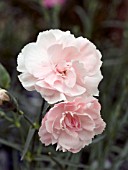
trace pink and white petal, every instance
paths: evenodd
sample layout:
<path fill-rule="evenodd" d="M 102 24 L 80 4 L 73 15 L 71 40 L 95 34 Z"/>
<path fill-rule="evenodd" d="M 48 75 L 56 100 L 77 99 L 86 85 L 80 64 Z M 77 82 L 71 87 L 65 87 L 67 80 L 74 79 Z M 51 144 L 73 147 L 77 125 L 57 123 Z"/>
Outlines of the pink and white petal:
<path fill-rule="evenodd" d="M 57 122 L 57 121 L 60 122 L 60 117 L 61 119 L 62 114 L 64 111 L 64 107 L 63 103 L 58 103 L 60 104 L 55 104 L 54 107 L 51 108 L 47 114 L 47 118 L 49 121 L 53 121 L 54 122 L 54 127 L 57 128 L 58 127 L 59 129 L 59 126 L 55 127 L 57 125 L 59 125 Z M 57 124 L 55 125 L 56 122 Z"/>
<path fill-rule="evenodd" d="M 57 92 L 58 93 L 55 89 L 43 80 L 39 80 L 41 81 L 37 81 L 35 87 L 35 88 L 42 96 L 43 97 L 52 97 L 54 94 L 55 93 Z"/>
<path fill-rule="evenodd" d="M 102 57 L 102 56 L 101 52 L 97 49 L 97 54 L 100 60 Z"/>
<path fill-rule="evenodd" d="M 92 103 L 91 101 L 92 105 L 89 107 L 93 108 L 94 111 L 100 113 L 101 107 L 101 106 L 97 99 L 93 98 Z"/>
<path fill-rule="evenodd" d="M 51 96 L 45 96 L 42 94 L 43 97 L 47 100 L 49 104 L 53 104 L 61 101 L 66 100 L 66 98 L 64 94 L 57 91 L 55 91 L 55 93 Z"/>
<path fill-rule="evenodd" d="M 57 141 L 60 134 L 60 131 L 55 129 L 54 128 L 54 132 L 52 134 L 55 140 Z"/>
<path fill-rule="evenodd" d="M 89 46 L 90 44 L 90 42 L 93 46 L 93 44 L 86 38 L 81 37 L 77 37 L 79 38 L 76 38 L 74 43 L 75 47 L 79 48 L 80 51 L 83 51 L 85 47 Z M 87 54 L 91 52 L 89 50 L 89 52 Z M 96 46 L 92 47 L 95 48 L 95 47 Z M 87 52 L 87 51 L 86 50 L 86 52 Z"/>
<path fill-rule="evenodd" d="M 83 149 L 86 145 L 87 147 L 91 142 L 92 144 L 92 139 L 87 140 L 83 141 Z"/>
<path fill-rule="evenodd" d="M 98 73 L 93 76 L 89 77 L 90 76 L 86 76 L 84 79 L 85 83 L 86 90 L 87 88 L 87 93 L 90 95 L 98 96 L 99 95 L 98 86 L 103 77 L 101 74 L 100 70 Z"/>
<path fill-rule="evenodd" d="M 54 88 L 56 88 L 56 90 L 62 93 L 64 93 L 65 96 L 73 97 L 74 96 L 80 95 L 86 91 L 87 90 L 83 87 L 76 84 L 73 88 L 67 87 L 63 82 L 63 80 L 58 80 L 54 82 Z"/>
<path fill-rule="evenodd" d="M 62 148 L 57 142 L 56 152 L 58 150 L 62 150 Z"/>
<path fill-rule="evenodd" d="M 82 96 L 75 98 L 74 101 L 76 103 L 79 105 L 80 105 L 85 108 L 86 108 L 87 104 L 93 102 L 94 100 L 98 100 L 96 99 L 95 98 L 91 96 L 83 98 Z"/>
<path fill-rule="evenodd" d="M 46 51 L 38 47 L 36 43 L 31 43 L 27 45 L 23 48 L 22 53 L 24 56 L 24 58 L 25 66 L 29 73 L 34 74 L 37 76 L 37 75 L 42 73 L 44 69 L 43 69 L 44 67 L 49 68 L 49 64 L 50 65 L 48 57 Z M 49 71 L 48 68 L 47 70 Z"/>
<path fill-rule="evenodd" d="M 57 64 L 56 69 L 58 72 L 62 72 L 66 70 L 65 69 L 67 65 L 67 64 L 65 60 L 62 60 Z"/>
<path fill-rule="evenodd" d="M 73 153 L 78 153 L 82 148 L 82 146 L 78 147 L 80 148 L 77 147 L 77 149 L 72 148 L 68 150 Z"/>
<path fill-rule="evenodd" d="M 100 50 L 97 50 L 95 45 L 85 38 L 81 37 L 80 37 L 76 39 L 76 46 L 77 44 L 81 52 L 81 56 L 80 58 L 84 61 L 85 67 L 87 71 L 90 75 L 92 75 L 99 70 L 102 64 L 101 59 L 102 56 L 100 52 L 98 51 Z"/>
<path fill-rule="evenodd" d="M 67 70 L 66 72 L 66 76 L 64 80 L 66 86 L 67 86 L 71 88 L 75 86 L 76 82 L 76 75 L 74 71 L 75 70 Z"/>
<path fill-rule="evenodd" d="M 38 70 L 36 71 L 37 70 L 33 71 L 33 75 L 39 79 L 41 79 L 39 80 L 43 79 L 48 76 L 52 73 L 52 69 L 50 65 L 48 66 L 49 65 L 45 65 L 41 64 L 43 65 L 39 65 Z M 35 69 L 36 69 L 36 68 L 35 67 Z"/>
<path fill-rule="evenodd" d="M 59 101 L 65 100 L 65 96 L 57 91 L 50 89 L 43 88 L 36 85 L 35 87 L 36 89 L 41 95 L 49 104 L 53 104 L 58 102 Z"/>
<path fill-rule="evenodd" d="M 84 55 L 80 56 L 84 58 L 82 59 L 87 58 L 85 57 L 91 54 L 94 54 L 92 53 L 96 50 L 96 46 L 92 43 L 86 38 L 81 37 L 77 37 L 79 38 L 76 38 L 75 42 L 75 46 L 78 47 L 81 52 L 81 54 L 82 54 Z"/>
<path fill-rule="evenodd" d="M 53 145 L 57 143 L 57 139 L 54 138 L 54 136 L 52 136 L 52 143 L 51 144 Z"/>
<path fill-rule="evenodd" d="M 97 59 L 97 55 L 100 53 L 95 53 L 97 54 L 92 54 L 91 56 L 91 54 L 87 56 L 85 60 L 84 65 L 89 76 L 93 76 L 97 71 L 99 71 L 102 64 L 102 62 L 98 57 Z"/>
<path fill-rule="evenodd" d="M 79 62 L 80 61 L 73 61 L 72 64 L 73 69 L 74 68 L 77 78 L 77 83 L 79 84 L 83 84 L 84 82 L 84 77 L 87 76 L 86 71 L 84 64 Z"/>
<path fill-rule="evenodd" d="M 77 108 L 77 104 L 76 106 L 75 102 L 70 102 L 68 101 L 64 106 L 64 110 L 66 111 L 70 111 L 74 112 Z"/>
<path fill-rule="evenodd" d="M 62 32 L 61 30 L 57 29 L 52 30 L 52 28 L 49 32 L 53 34 L 56 38 L 56 40 L 58 40 L 62 37 L 65 36 L 69 36 L 70 35 L 70 31 Z"/>
<path fill-rule="evenodd" d="M 79 135 L 80 140 L 85 141 L 91 140 L 94 136 L 95 135 L 94 131 L 84 130 L 84 129 L 78 132 L 78 137 Z"/>
<path fill-rule="evenodd" d="M 54 83 L 54 88 L 58 91 L 64 93 L 64 89 L 63 91 L 64 87 L 63 82 L 64 80 L 61 78 L 60 77 L 58 81 L 57 79 Z"/>
<path fill-rule="evenodd" d="M 87 115 L 89 114 L 83 113 L 85 114 L 79 114 L 79 116 L 81 123 L 81 127 L 86 130 L 93 131 L 95 127 L 95 123 L 91 117 L 92 116 Z"/>
<path fill-rule="evenodd" d="M 85 108 L 85 112 L 88 113 L 92 117 L 93 120 L 95 120 L 99 118 L 100 115 L 101 106 L 100 103 L 99 104 L 97 100 L 95 100 L 87 104 L 87 106 Z M 88 107 L 87 107 L 88 106 Z"/>
<path fill-rule="evenodd" d="M 65 132 L 69 135 L 75 137 L 73 138 L 78 138 L 78 133 L 74 130 L 70 128 L 65 128 Z"/>
<path fill-rule="evenodd" d="M 53 121 L 51 121 L 47 119 L 45 122 L 45 125 L 46 129 L 49 133 L 53 133 Z"/>
<path fill-rule="evenodd" d="M 53 33 L 54 36 L 56 37 L 57 43 L 62 44 L 63 44 L 63 47 L 65 47 L 69 46 L 74 45 L 75 38 L 73 34 L 70 33 L 70 31 L 61 31 L 57 29 L 53 30 L 51 30 L 48 32 Z"/>
<path fill-rule="evenodd" d="M 79 138 L 75 138 L 72 136 L 71 136 L 65 132 L 63 131 L 60 135 L 58 139 L 58 142 L 61 147 L 62 145 L 62 148 L 66 148 L 64 149 L 68 150 L 72 148 L 77 148 L 78 145 L 79 147 L 80 140 L 79 142 Z"/>
<path fill-rule="evenodd" d="M 59 44 L 63 44 L 64 49 L 66 47 L 72 46 L 73 47 L 74 46 L 75 38 L 73 34 L 68 35 L 70 34 L 66 34 L 64 35 L 58 39 Z M 69 31 L 68 33 L 70 33 Z"/>
<path fill-rule="evenodd" d="M 100 112 L 95 112 L 97 111 L 93 110 L 93 108 L 89 108 L 87 109 L 84 110 L 85 113 L 88 113 L 88 115 L 90 115 L 95 122 L 95 119 L 99 118 Z"/>
<path fill-rule="evenodd" d="M 38 133 L 40 138 L 41 142 L 45 144 L 45 146 L 47 146 L 52 143 L 52 135 L 51 134 L 47 132 L 45 128 L 41 126 Z"/>
<path fill-rule="evenodd" d="M 63 47 L 62 44 L 57 44 L 50 46 L 48 49 L 48 54 L 50 61 L 53 65 L 54 67 L 58 64 L 64 60 L 62 56 L 62 51 Z"/>
<path fill-rule="evenodd" d="M 79 140 L 78 146 L 77 144 L 76 147 L 70 149 L 67 151 L 73 152 L 71 153 L 76 153 L 80 151 L 85 145 L 84 145 L 83 141 Z"/>
<path fill-rule="evenodd" d="M 53 94 L 54 96 L 55 91 L 53 89 L 45 88 L 41 87 L 37 85 L 35 85 L 35 89 L 42 95 L 43 98 L 44 96 L 51 97 Z"/>
<path fill-rule="evenodd" d="M 51 62 L 55 65 L 56 65 L 62 62 L 62 61 L 71 62 L 71 60 L 77 59 L 79 54 L 78 51 L 78 49 L 74 47 L 70 46 L 71 47 L 67 47 L 63 49 L 63 45 L 61 44 L 55 44 L 48 48 L 48 55 L 50 56 Z"/>
<path fill-rule="evenodd" d="M 54 82 L 60 80 L 61 82 L 62 78 L 63 77 L 58 76 L 55 72 L 52 71 L 51 74 L 47 75 L 44 80 L 44 81 L 50 85 L 51 86 L 55 88 L 54 86 Z"/>
<path fill-rule="evenodd" d="M 56 113 L 56 117 L 53 117 L 53 115 L 52 115 L 53 121 L 54 119 L 53 123 L 54 131 L 56 134 L 60 134 L 61 132 L 61 127 L 62 129 L 61 125 L 61 121 L 60 123 L 62 116 L 63 110 L 62 108 L 62 111 L 58 110 L 60 111 L 57 115 Z"/>
<path fill-rule="evenodd" d="M 104 119 L 100 118 L 96 121 L 95 119 L 96 123 L 96 126 L 94 130 L 96 135 L 101 134 L 104 130 L 106 126 L 106 123 L 102 120 Z"/>
<path fill-rule="evenodd" d="M 86 89 L 85 88 L 81 86 L 76 84 L 73 88 L 69 88 L 66 86 L 63 87 L 63 91 L 64 91 L 66 96 L 72 97 L 80 95 L 84 93 L 85 93 Z"/>
<path fill-rule="evenodd" d="M 47 31 L 39 33 L 38 37 L 37 38 L 37 43 L 40 48 L 43 49 L 47 50 L 48 48 L 56 42 L 56 39 L 52 31 Z"/>
<path fill-rule="evenodd" d="M 21 52 L 18 56 L 17 61 L 18 67 L 17 65 L 17 70 L 20 72 L 26 72 L 26 68 L 24 62 L 24 56 Z"/>
<path fill-rule="evenodd" d="M 40 88 L 51 89 L 49 90 L 53 90 L 55 89 L 43 80 L 38 80 L 36 83 L 36 85 L 40 87 Z"/>
<path fill-rule="evenodd" d="M 20 81 L 24 88 L 28 90 L 29 91 L 35 90 L 35 86 L 37 79 L 30 74 L 28 73 L 23 73 L 18 76 L 18 77 Z"/>
<path fill-rule="evenodd" d="M 60 80 L 56 80 L 54 83 L 54 88 L 58 91 L 62 93 L 65 93 L 63 94 L 67 97 L 65 98 L 70 97 L 72 97 L 80 95 L 84 93 L 85 93 L 86 89 L 83 87 L 79 85 L 75 84 L 75 86 L 71 88 L 71 87 L 66 86 L 63 82 L 65 80 L 61 79 Z"/>
<path fill-rule="evenodd" d="M 69 47 L 65 47 L 62 52 L 61 58 L 65 60 L 67 62 L 72 62 L 70 61 L 74 60 L 78 59 L 79 55 L 79 50 L 75 47 L 70 45 Z"/>

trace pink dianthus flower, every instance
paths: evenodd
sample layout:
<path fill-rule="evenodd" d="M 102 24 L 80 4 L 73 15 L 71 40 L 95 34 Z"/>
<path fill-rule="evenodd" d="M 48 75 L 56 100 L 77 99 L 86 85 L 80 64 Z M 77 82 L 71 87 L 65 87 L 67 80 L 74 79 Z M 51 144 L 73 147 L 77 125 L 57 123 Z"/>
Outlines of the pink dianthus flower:
<path fill-rule="evenodd" d="M 22 73 L 18 76 L 24 88 L 30 91 L 37 90 L 48 103 L 52 104 L 64 100 L 72 100 L 76 97 L 81 96 L 87 97 L 90 96 L 98 96 L 99 91 L 98 90 L 98 85 L 102 78 L 100 68 L 102 64 L 101 57 L 101 53 L 96 49 L 95 45 L 85 38 L 81 37 L 75 38 L 74 35 L 67 31 L 66 32 L 58 30 L 50 30 L 39 33 L 38 37 L 36 42 L 30 43 L 23 48 L 21 52 L 18 56 L 17 62 L 18 62 L 17 70 Z"/>
<path fill-rule="evenodd" d="M 57 142 L 57 146 L 56 150 L 62 150 L 63 152 L 68 151 L 75 153 L 78 152 L 84 147 L 92 142 L 92 138 L 94 138 L 94 136 L 102 133 L 104 129 L 106 124 L 105 123 L 101 117 L 100 112 L 101 107 L 97 99 L 93 98 L 94 97 L 90 97 L 85 99 L 81 98 L 76 98 L 74 101 L 70 102 L 62 102 L 58 104 L 57 104 L 47 113 L 46 114 L 42 121 L 42 124 L 39 130 L 39 134 L 41 142 L 47 146 L 50 144 L 56 144 Z"/>

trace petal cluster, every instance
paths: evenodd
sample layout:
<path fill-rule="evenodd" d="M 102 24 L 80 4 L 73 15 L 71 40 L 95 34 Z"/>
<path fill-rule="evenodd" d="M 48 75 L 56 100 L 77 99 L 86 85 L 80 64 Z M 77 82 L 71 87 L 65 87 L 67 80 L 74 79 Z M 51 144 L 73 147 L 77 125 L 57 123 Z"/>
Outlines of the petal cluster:
<path fill-rule="evenodd" d="M 34 90 L 38 91 L 46 101 L 51 104 L 64 100 L 69 100 L 73 101 L 77 97 L 82 95 L 85 96 L 98 96 L 98 85 L 102 78 L 100 68 L 102 64 L 101 57 L 101 53 L 96 49 L 95 45 L 85 38 L 81 37 L 76 38 L 68 31 L 64 32 L 59 30 L 50 30 L 46 31 L 40 33 L 37 38 L 37 41 L 29 44 L 24 47 L 21 52 L 18 56 L 18 63 L 17 70 L 22 73 L 19 75 L 19 79 L 21 82 L 24 88 L 31 91 Z"/>
<path fill-rule="evenodd" d="M 22 73 L 18 76 L 24 88 L 30 91 L 36 90 L 49 104 L 55 104 L 45 116 L 42 120 L 41 126 L 39 130 L 39 134 L 41 142 L 45 144 L 46 146 L 50 144 L 57 144 L 57 150 L 68 151 L 75 153 L 79 151 L 86 145 L 90 144 L 94 136 L 102 133 L 106 125 L 101 117 L 100 113 L 101 107 L 97 99 L 92 96 L 99 96 L 98 86 L 102 78 L 100 68 L 102 64 L 101 57 L 101 53 L 96 49 L 95 45 L 85 38 L 81 37 L 76 38 L 68 31 L 64 32 L 59 30 L 50 30 L 39 33 L 37 41 L 29 44 L 24 47 L 21 52 L 18 56 L 17 63 L 18 63 L 17 70 Z M 60 102 L 57 104 L 54 103 Z"/>
<path fill-rule="evenodd" d="M 74 101 L 70 102 L 62 102 L 58 104 L 55 105 L 45 116 L 42 121 L 42 124 L 39 130 L 39 134 L 41 142 L 48 146 L 49 144 L 53 144 L 57 143 L 57 148 L 55 149 L 64 151 L 62 152 L 69 151 L 75 153 L 81 150 L 84 146 L 89 144 L 92 142 L 92 138 L 96 135 L 102 133 L 105 127 L 105 123 L 102 119 L 100 115 L 101 106 L 100 105 L 97 99 L 93 98 L 94 97 L 90 97 L 83 100 L 83 98 L 76 98 Z"/>

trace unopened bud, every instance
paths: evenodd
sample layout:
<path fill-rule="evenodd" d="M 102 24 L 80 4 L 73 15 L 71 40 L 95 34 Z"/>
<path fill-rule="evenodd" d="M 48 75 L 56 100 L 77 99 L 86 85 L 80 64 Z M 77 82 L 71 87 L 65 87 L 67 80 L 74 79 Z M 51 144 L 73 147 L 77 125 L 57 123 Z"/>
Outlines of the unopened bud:
<path fill-rule="evenodd" d="M 4 89 L 0 89 L 0 108 L 5 111 L 13 110 L 17 110 L 17 102 L 13 96 L 7 91 Z"/>
<path fill-rule="evenodd" d="M 6 90 L 4 89 L 0 89 L 0 106 L 3 105 L 3 102 L 9 102 L 10 100 L 10 99 L 9 95 L 8 95 Z"/>

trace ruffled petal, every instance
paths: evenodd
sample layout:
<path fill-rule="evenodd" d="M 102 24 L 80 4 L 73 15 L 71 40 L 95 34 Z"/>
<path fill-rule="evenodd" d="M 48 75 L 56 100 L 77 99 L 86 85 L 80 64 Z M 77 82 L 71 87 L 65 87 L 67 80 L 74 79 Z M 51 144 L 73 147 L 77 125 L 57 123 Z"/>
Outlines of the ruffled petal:
<path fill-rule="evenodd" d="M 93 76 L 90 76 L 92 77 L 87 76 L 84 78 L 85 84 L 85 86 L 87 90 L 87 94 L 91 95 L 98 96 L 99 94 L 98 86 L 100 81 L 102 80 L 103 76 L 102 76 L 100 71 Z"/>
<path fill-rule="evenodd" d="M 76 82 L 76 75 L 74 71 L 75 70 L 67 70 L 66 73 L 66 75 L 64 79 L 65 85 L 71 88 L 73 88 L 75 86 Z"/>
<path fill-rule="evenodd" d="M 86 130 L 93 131 L 95 127 L 95 123 L 91 117 L 92 116 L 87 115 L 89 114 L 83 113 L 85 114 L 79 114 L 79 117 L 81 121 L 81 127 Z"/>
<path fill-rule="evenodd" d="M 18 77 L 24 88 L 28 90 L 29 91 L 35 90 L 35 85 L 37 81 L 37 79 L 30 74 L 28 73 L 23 73 L 18 76 Z"/>
<path fill-rule="evenodd" d="M 26 72 L 26 69 L 24 60 L 24 56 L 21 52 L 18 56 L 17 61 L 18 67 L 17 65 L 17 70 L 20 72 Z"/>
<path fill-rule="evenodd" d="M 56 42 L 56 39 L 52 31 L 43 31 L 45 32 L 40 32 L 37 38 L 37 43 L 40 48 L 43 49 L 47 50 L 48 48 Z"/>

